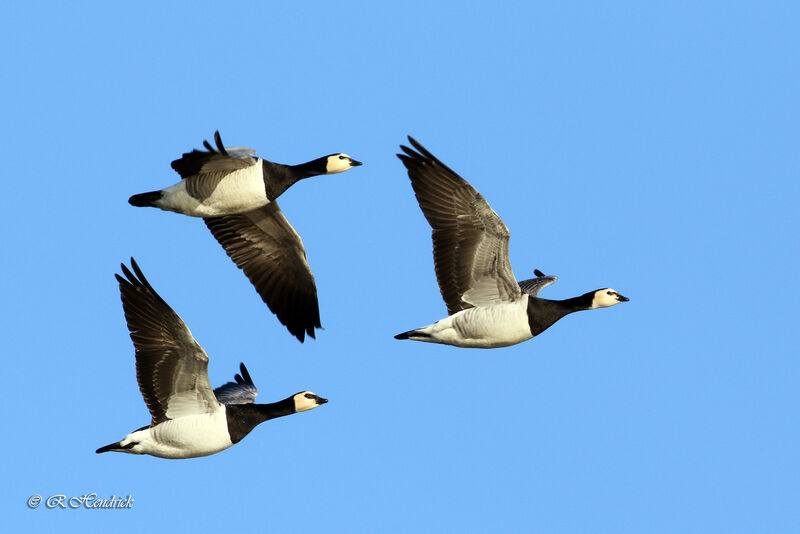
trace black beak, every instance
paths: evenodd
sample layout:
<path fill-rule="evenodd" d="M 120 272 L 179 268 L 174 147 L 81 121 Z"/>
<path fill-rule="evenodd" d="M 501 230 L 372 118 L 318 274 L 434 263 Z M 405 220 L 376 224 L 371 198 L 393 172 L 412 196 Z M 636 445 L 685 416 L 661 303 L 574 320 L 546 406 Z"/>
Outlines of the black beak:
<path fill-rule="evenodd" d="M 630 299 L 624 296 L 618 294 L 617 300 L 620 302 L 626 302 L 630 300 Z"/>
<path fill-rule="evenodd" d="M 362 162 L 361 162 L 351 159 L 351 164 L 350 162 L 351 167 L 360 166 L 362 165 Z"/>
<path fill-rule="evenodd" d="M 317 396 L 316 400 L 318 405 L 324 404 L 328 402 L 328 399 L 327 399 Z"/>

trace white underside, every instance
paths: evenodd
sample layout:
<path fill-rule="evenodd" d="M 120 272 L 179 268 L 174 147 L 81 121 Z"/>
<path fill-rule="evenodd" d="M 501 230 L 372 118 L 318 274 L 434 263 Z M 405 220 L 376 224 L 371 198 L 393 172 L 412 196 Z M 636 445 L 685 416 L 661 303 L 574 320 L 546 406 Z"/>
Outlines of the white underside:
<path fill-rule="evenodd" d="M 432 337 L 416 337 L 411 333 L 410 339 L 421 341 L 473 348 L 495 348 L 513 345 L 532 338 L 527 315 L 528 295 L 523 295 L 520 300 L 488 306 L 476 307 L 461 311 L 425 327 L 415 330 Z"/>
<path fill-rule="evenodd" d="M 120 442 L 121 446 L 136 443 L 131 449 L 119 451 L 134 454 L 147 454 L 158 457 L 173 459 L 190 458 L 210 455 L 221 451 L 233 445 L 229 437 L 225 412 L 225 408 L 222 404 L 219 410 L 213 414 L 191 415 L 163 422 L 155 426 L 131 433 Z"/>
<path fill-rule="evenodd" d="M 162 191 L 162 198 L 156 202 L 156 206 L 162 209 L 197 217 L 209 217 L 242 213 L 267 205 L 270 201 L 267 197 L 264 184 L 261 159 L 257 164 L 228 174 L 223 178 L 210 196 L 202 201 L 191 196 L 186 190 L 187 181 L 194 179 L 190 177 Z"/>

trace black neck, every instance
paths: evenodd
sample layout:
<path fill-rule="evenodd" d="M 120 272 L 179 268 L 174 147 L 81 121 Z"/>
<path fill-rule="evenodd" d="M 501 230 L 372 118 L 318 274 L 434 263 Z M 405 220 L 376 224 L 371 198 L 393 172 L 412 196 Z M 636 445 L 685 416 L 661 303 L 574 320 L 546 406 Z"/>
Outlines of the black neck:
<path fill-rule="evenodd" d="M 267 404 L 244 404 L 226 405 L 226 414 L 229 434 L 232 442 L 236 443 L 246 436 L 256 426 L 265 421 L 295 413 L 294 397 L 290 397 L 281 401 Z"/>
<path fill-rule="evenodd" d="M 264 160 L 262 164 L 263 168 L 264 179 L 267 196 L 270 200 L 275 200 L 293 184 L 302 179 L 326 173 L 327 167 L 327 157 L 325 157 L 294 166 L 277 164 Z"/>
<path fill-rule="evenodd" d="M 290 166 L 291 172 L 297 176 L 300 179 L 323 174 L 326 174 L 327 170 L 327 155 L 326 157 L 318 158 L 314 160 L 304 163 L 292 166 Z"/>
<path fill-rule="evenodd" d="M 574 312 L 591 308 L 593 297 L 593 293 L 589 293 L 576 297 L 563 300 L 551 300 L 534 297 L 529 297 L 527 311 L 530 330 L 533 336 L 538 335 L 564 316 Z"/>

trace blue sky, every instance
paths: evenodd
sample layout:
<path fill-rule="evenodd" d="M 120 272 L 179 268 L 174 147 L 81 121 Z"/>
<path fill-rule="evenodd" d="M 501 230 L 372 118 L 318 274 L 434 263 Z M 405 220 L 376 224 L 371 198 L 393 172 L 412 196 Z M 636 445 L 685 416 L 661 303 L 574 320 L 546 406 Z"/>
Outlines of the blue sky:
<path fill-rule="evenodd" d="M 143 530 L 235 528 L 274 532 L 797 532 L 800 522 L 797 326 L 799 64 L 796 5 L 787 2 L 549 3 L 402 2 L 321 3 L 141 3 L 126 9 L 110 3 L 5 5 L 0 20 L 5 178 L 2 278 L 6 431 L 0 445 L 5 467 L 0 506 L 10 531 Z M 429 231 L 395 151 L 410 133 L 483 193 L 511 230 L 511 259 L 518 279 L 529 278 L 535 267 L 560 279 L 541 296 L 562 299 L 610 285 L 632 299 L 628 304 L 568 317 L 534 340 L 509 348 L 484 351 L 393 340 L 393 334 L 433 322 L 446 314 L 434 277 Z M 303 238 L 317 282 L 324 332 L 302 346 L 278 323 L 199 220 L 126 204 L 128 196 L 175 183 L 169 162 L 219 129 L 228 145 L 251 146 L 267 159 L 293 164 L 341 150 L 364 162 L 364 167 L 299 183 L 280 199 L 281 208 Z M 235 447 L 212 457 L 180 461 L 93 452 L 150 420 L 136 385 L 133 355 L 113 275 L 131 255 L 209 353 L 211 384 L 225 383 L 245 361 L 266 403 L 308 388 L 331 400 L 320 409 L 265 423 Z M 92 493 L 134 497 L 131 511 L 27 509 L 27 497 Z"/>

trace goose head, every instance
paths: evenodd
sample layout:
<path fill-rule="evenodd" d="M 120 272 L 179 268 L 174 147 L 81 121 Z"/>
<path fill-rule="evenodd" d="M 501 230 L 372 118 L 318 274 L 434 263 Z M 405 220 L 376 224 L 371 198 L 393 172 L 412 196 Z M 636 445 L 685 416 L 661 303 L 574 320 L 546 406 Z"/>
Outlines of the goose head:
<path fill-rule="evenodd" d="M 325 174 L 331 174 L 343 172 L 353 167 L 362 165 L 362 163 L 353 159 L 345 153 L 338 153 L 336 154 L 331 154 L 325 158 Z"/>
<path fill-rule="evenodd" d="M 295 412 L 300 412 L 310 410 L 328 402 L 328 400 L 317 395 L 310 391 L 305 391 L 298 393 L 293 396 Z"/>
<path fill-rule="evenodd" d="M 620 294 L 615 290 L 611 288 L 602 288 L 604 289 L 599 289 L 593 292 L 593 296 L 591 306 L 592 309 L 597 308 L 609 307 L 619 303 L 629 301 L 630 299 Z"/>

